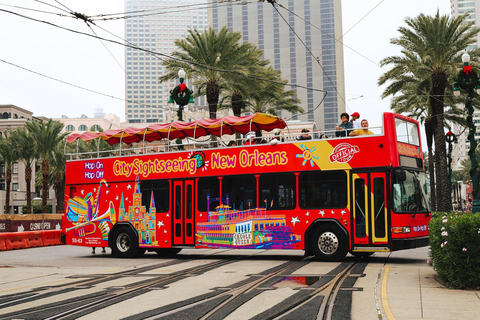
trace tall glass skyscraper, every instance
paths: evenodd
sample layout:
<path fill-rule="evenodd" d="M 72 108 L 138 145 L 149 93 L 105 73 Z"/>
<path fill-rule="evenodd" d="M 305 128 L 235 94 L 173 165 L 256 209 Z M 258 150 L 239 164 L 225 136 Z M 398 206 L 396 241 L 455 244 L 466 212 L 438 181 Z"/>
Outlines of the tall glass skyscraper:
<path fill-rule="evenodd" d="M 453 170 L 458 170 L 461 166 L 462 160 L 468 159 L 468 153 L 470 149 L 470 142 L 466 139 L 468 134 L 468 129 L 458 124 L 453 124 L 453 133 L 458 135 L 458 142 L 454 145 L 452 155 L 452 166 Z M 473 23 L 474 26 L 480 26 L 480 0 L 450 0 L 452 16 L 456 17 L 464 14 L 468 14 L 466 21 Z M 477 143 L 480 143 L 480 111 L 474 108 L 473 120 L 476 126 L 476 130 L 475 139 Z M 480 42 L 480 33 L 477 37 L 477 43 L 472 47 L 477 48 Z"/>
<path fill-rule="evenodd" d="M 244 40 L 255 44 L 264 51 L 264 58 L 270 60 L 272 66 L 282 72 L 282 77 L 294 86 L 285 89 L 297 89 L 297 95 L 301 100 L 301 105 L 306 113 L 299 115 L 291 115 L 284 112 L 280 114 L 284 119 L 289 119 L 314 122 L 318 129 L 333 130 L 339 120 L 339 114 L 345 111 L 345 92 L 342 44 L 336 40 L 342 37 L 341 1 L 335 0 L 295 0 L 282 1 L 283 8 L 275 4 L 275 9 L 270 2 L 230 1 L 209 0 L 209 7 L 208 11 L 209 23 L 214 29 L 219 30 L 224 26 L 228 26 L 229 30 L 241 32 Z M 320 105 L 325 93 L 318 90 L 328 91 L 324 101 Z"/>
<path fill-rule="evenodd" d="M 196 28 L 202 30 L 207 27 L 207 16 L 206 1 L 198 0 L 125 0 L 125 10 L 128 14 L 125 25 L 125 38 L 128 43 L 153 52 L 168 55 L 175 50 L 174 40 L 186 38 L 187 30 Z M 128 123 L 160 122 L 164 121 L 164 110 L 169 98 L 169 91 L 176 85 L 178 80 L 173 80 L 168 83 L 159 84 L 158 78 L 163 73 L 161 61 L 162 56 L 127 47 L 125 54 L 126 75 L 125 80 L 125 93 L 126 97 L 125 110 L 125 118 Z"/>

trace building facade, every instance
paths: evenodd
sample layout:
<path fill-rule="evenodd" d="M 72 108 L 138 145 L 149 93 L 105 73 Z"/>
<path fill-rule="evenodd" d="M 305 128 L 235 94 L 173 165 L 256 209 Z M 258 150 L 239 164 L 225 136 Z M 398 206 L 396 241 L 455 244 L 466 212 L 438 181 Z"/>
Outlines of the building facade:
<path fill-rule="evenodd" d="M 125 11 L 133 13 L 125 20 L 125 38 L 127 43 L 145 50 L 129 47 L 125 48 L 125 64 L 126 68 L 125 85 L 125 121 L 130 124 L 135 123 L 153 123 L 165 121 L 165 108 L 169 99 L 170 92 L 178 83 L 178 79 L 163 83 L 159 83 L 158 79 L 163 73 L 161 61 L 166 55 L 170 55 L 176 48 L 173 42 L 178 39 L 184 39 L 188 30 L 196 28 L 202 31 L 207 25 L 207 19 L 206 0 L 184 0 L 180 1 L 168 0 L 125 0 Z M 195 105 L 206 105 L 205 97 L 195 100 Z M 187 85 L 192 88 L 188 81 L 187 74 Z"/>
<path fill-rule="evenodd" d="M 264 58 L 269 59 L 273 67 L 282 72 L 282 76 L 292 87 L 287 86 L 286 90 L 295 89 L 306 114 L 293 115 L 283 112 L 278 112 L 282 118 L 315 123 L 316 127 L 323 130 L 334 130 L 340 113 L 345 112 L 345 89 L 342 44 L 336 40 L 342 38 L 342 26 L 341 1 L 335 0 L 293 0 L 283 1 L 281 6 L 266 1 L 252 2 L 209 0 L 209 25 L 218 31 L 226 25 L 230 30 L 241 32 L 244 40 L 254 44 L 264 51 Z"/>
<path fill-rule="evenodd" d="M 89 118 L 87 115 L 83 114 L 79 117 L 74 118 L 70 118 L 63 116 L 60 118 L 55 118 L 52 120 L 58 121 L 64 124 L 62 132 L 81 133 L 87 131 L 103 131 L 111 129 L 118 129 L 123 128 L 119 117 L 113 114 L 105 114 L 97 109 L 98 112 L 94 114 L 93 118 Z"/>

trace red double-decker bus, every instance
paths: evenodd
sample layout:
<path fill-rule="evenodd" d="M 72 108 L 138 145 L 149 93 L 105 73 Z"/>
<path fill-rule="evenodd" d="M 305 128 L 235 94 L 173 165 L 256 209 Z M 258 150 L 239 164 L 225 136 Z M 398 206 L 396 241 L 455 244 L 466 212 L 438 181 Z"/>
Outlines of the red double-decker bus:
<path fill-rule="evenodd" d="M 324 261 L 339 261 L 349 252 L 357 255 L 419 247 L 428 245 L 429 202 L 427 198 L 427 185 L 418 122 L 398 114 L 384 112 L 382 128 L 373 129 L 373 135 L 335 137 L 334 133 L 308 132 L 306 140 L 290 137 L 282 119 L 262 114 L 248 116 L 153 125 L 149 127 L 70 135 L 69 141 L 102 139 L 113 145 L 136 142 L 138 149 L 117 149 L 114 156 L 102 156 L 98 151 L 91 157 L 87 154 L 72 156 L 77 158 L 67 162 L 66 177 L 66 209 L 62 222 L 67 244 L 94 247 L 110 247 L 114 255 L 120 257 L 137 257 L 147 250 L 163 254 L 177 253 L 183 248 L 222 248 L 299 249 Z M 245 133 L 262 130 L 264 141 L 226 147 L 225 134 Z M 284 128 L 282 137 L 274 137 L 271 131 Z M 173 143 L 178 138 L 183 139 L 183 144 Z M 211 140 L 211 134 L 220 138 Z"/>

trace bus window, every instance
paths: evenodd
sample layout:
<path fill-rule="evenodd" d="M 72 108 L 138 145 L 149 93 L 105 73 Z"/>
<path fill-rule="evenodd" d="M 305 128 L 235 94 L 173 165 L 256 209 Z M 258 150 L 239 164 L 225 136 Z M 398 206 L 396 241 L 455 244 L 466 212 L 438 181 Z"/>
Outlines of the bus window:
<path fill-rule="evenodd" d="M 384 178 L 373 178 L 374 190 L 374 208 L 375 238 L 383 238 L 386 236 L 385 219 L 386 218 L 385 213 L 385 204 L 384 189 L 385 191 L 384 182 Z"/>
<path fill-rule="evenodd" d="M 398 213 L 411 213 L 428 212 L 429 210 L 428 200 L 425 193 L 426 179 L 425 173 L 421 173 L 409 170 L 405 170 L 406 176 L 404 181 L 400 181 L 393 173 L 393 210 Z"/>
<path fill-rule="evenodd" d="M 223 178 L 222 183 L 222 197 L 226 198 L 228 193 L 229 200 L 229 204 L 232 209 L 239 210 L 244 210 L 249 208 L 253 208 L 257 207 L 256 198 L 256 179 L 254 175 L 245 175 L 241 176 L 227 176 Z"/>
<path fill-rule="evenodd" d="M 296 198 L 295 192 L 296 188 L 296 181 L 294 173 L 276 173 L 274 174 L 262 174 L 259 179 L 260 197 L 260 202 L 259 206 L 266 207 L 270 209 L 291 209 L 295 208 Z"/>
<path fill-rule="evenodd" d="M 162 212 L 168 212 L 170 207 L 169 205 L 170 201 L 169 202 L 170 197 L 169 182 L 168 180 L 143 180 L 140 184 L 140 190 L 142 194 L 142 205 L 145 206 L 148 210 L 150 209 L 151 197 L 152 191 L 153 191 L 155 207 L 157 213 Z"/>
<path fill-rule="evenodd" d="M 414 145 L 419 146 L 419 141 L 418 128 L 417 124 L 412 122 L 406 121 L 402 119 L 396 118 L 395 121 L 397 140 L 398 141 L 400 142 Z"/>
<path fill-rule="evenodd" d="M 210 199 L 217 198 L 219 197 L 219 190 L 220 190 L 218 178 L 214 177 L 207 178 L 202 178 L 198 179 L 198 189 L 197 196 L 198 206 L 198 210 L 203 212 L 207 211 L 207 195 L 209 195 Z M 214 210 L 215 207 L 210 206 L 210 210 Z M 219 204 L 214 204 L 215 206 Z"/>
<path fill-rule="evenodd" d="M 319 171 L 315 172 L 302 172 L 299 177 L 299 202 L 300 208 L 305 209 L 334 208 L 345 208 L 347 205 L 347 200 L 346 196 L 347 192 L 347 176 L 345 171 Z"/>
<path fill-rule="evenodd" d="M 366 219 L 365 215 L 366 213 L 365 208 L 366 210 L 365 201 L 365 179 L 355 179 L 355 209 L 354 207 L 355 213 L 355 236 L 358 238 L 362 238 L 366 236 Z"/>

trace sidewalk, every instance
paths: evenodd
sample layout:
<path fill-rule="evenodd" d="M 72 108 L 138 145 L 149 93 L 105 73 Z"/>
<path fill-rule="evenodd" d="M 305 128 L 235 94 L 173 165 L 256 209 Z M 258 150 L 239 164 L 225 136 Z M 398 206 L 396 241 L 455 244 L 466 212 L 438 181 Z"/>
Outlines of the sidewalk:
<path fill-rule="evenodd" d="M 365 271 L 366 276 L 357 280 L 355 287 L 364 289 L 353 292 L 352 311 L 352 320 L 385 319 L 391 320 L 438 319 L 480 319 L 480 290 L 457 290 L 447 288 L 435 279 L 436 272 L 427 264 L 429 247 L 422 248 L 386 253 L 377 253 L 370 259 Z"/>

